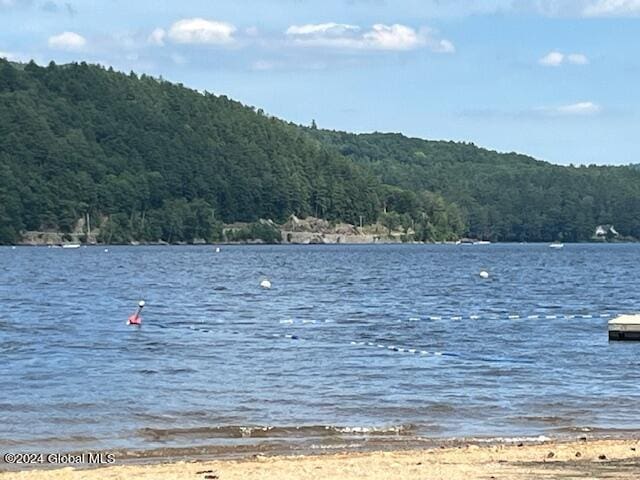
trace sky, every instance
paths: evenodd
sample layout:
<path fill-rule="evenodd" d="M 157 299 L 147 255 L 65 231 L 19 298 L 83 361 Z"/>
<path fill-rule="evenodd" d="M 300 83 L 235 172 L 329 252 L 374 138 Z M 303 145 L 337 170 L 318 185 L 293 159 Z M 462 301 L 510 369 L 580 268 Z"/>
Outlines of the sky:
<path fill-rule="evenodd" d="M 225 95 L 283 119 L 309 125 L 314 119 L 319 127 L 358 132 L 383 131 L 430 139 L 463 141 L 499 151 L 524 153 L 556 164 L 640 164 L 640 0 L 163 0 L 0 0 L 0 56 L 16 61 L 34 60 L 40 64 L 85 61 L 156 76 L 196 89 Z"/>

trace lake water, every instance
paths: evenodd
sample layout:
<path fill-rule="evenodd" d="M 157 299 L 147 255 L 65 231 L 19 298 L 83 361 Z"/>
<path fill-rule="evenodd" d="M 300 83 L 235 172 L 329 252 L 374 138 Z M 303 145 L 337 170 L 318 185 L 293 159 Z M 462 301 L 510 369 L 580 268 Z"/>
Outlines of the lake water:
<path fill-rule="evenodd" d="M 91 449 L 232 453 L 256 447 L 299 449 L 357 448 L 382 442 L 427 442 L 444 439 L 491 439 L 546 436 L 621 435 L 640 430 L 640 342 L 607 342 L 607 315 L 640 310 L 640 244 L 568 245 L 560 251 L 541 245 L 222 246 L 219 254 L 210 247 L 91 247 L 74 250 L 39 248 L 0 249 L 0 451 L 75 451 Z M 142 328 L 124 325 L 140 298 L 146 300 Z M 274 288 L 260 289 L 259 282 L 268 276 Z M 488 270 L 490 278 L 480 279 L 479 271 Z"/>

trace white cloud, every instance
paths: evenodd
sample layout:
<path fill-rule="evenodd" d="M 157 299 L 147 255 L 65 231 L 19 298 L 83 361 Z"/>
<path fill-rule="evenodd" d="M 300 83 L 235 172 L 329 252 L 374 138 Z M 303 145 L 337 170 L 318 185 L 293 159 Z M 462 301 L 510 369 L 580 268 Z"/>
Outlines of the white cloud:
<path fill-rule="evenodd" d="M 588 3 L 583 10 L 583 15 L 589 17 L 612 16 L 635 16 L 640 15 L 640 0 L 595 0 Z"/>
<path fill-rule="evenodd" d="M 440 53 L 455 53 L 456 50 L 454 44 L 450 41 L 446 39 L 440 39 L 432 48 L 433 50 Z"/>
<path fill-rule="evenodd" d="M 546 107 L 538 109 L 540 112 L 554 116 L 591 116 L 599 114 L 602 110 L 599 105 L 590 101 L 587 101 L 555 107 Z"/>
<path fill-rule="evenodd" d="M 161 28 L 155 28 L 147 38 L 147 42 L 152 45 L 160 46 L 164 46 L 164 40 L 166 35 L 166 31 Z"/>
<path fill-rule="evenodd" d="M 236 30 L 236 27 L 228 23 L 208 20 L 200 18 L 193 18 L 189 19 L 183 19 L 176 22 L 171 26 L 168 33 L 168 37 L 175 42 L 187 44 L 228 44 L 234 42 L 233 34 Z"/>
<path fill-rule="evenodd" d="M 82 36 L 76 33 L 72 32 L 64 32 L 60 34 L 52 36 L 48 39 L 48 44 L 50 48 L 61 50 L 67 50 L 71 51 L 80 50 L 84 48 L 87 43 L 86 39 Z"/>
<path fill-rule="evenodd" d="M 338 35 L 342 35 L 350 31 L 358 31 L 361 27 L 347 24 L 341 24 L 330 22 L 331 23 L 315 24 L 307 24 L 299 26 L 293 25 L 288 28 L 285 33 L 288 35 L 318 35 L 323 34 Z"/>
<path fill-rule="evenodd" d="M 451 53 L 455 51 L 453 43 L 448 40 L 437 38 L 434 31 L 426 28 L 418 30 L 399 24 L 388 25 L 382 24 L 374 24 L 369 31 L 363 31 L 358 25 L 332 23 L 293 25 L 286 30 L 286 35 L 294 41 L 296 45 L 311 47 L 324 47 L 353 50 L 370 50 L 403 51 L 424 47 L 428 48 L 435 52 L 446 53 Z"/>
<path fill-rule="evenodd" d="M 396 24 L 390 26 L 382 24 L 377 24 L 373 26 L 371 31 L 367 32 L 363 35 L 364 44 L 371 48 L 385 50 L 407 50 L 415 48 L 424 43 L 424 39 L 413 29 L 404 25 Z"/>
<path fill-rule="evenodd" d="M 551 51 L 537 62 L 541 65 L 551 67 L 558 67 L 563 64 L 567 63 L 575 65 L 585 65 L 589 63 L 588 58 L 583 54 L 579 53 L 565 54 L 561 52 L 557 51 Z"/>
<path fill-rule="evenodd" d="M 601 111 L 601 107 L 593 102 L 588 101 L 586 102 L 581 102 L 573 104 L 561 106 L 557 108 L 557 112 L 564 115 L 593 115 L 598 113 Z"/>
<path fill-rule="evenodd" d="M 564 54 L 556 51 L 552 51 L 539 60 L 539 64 L 546 66 L 555 66 L 553 67 L 559 66 L 563 63 L 564 59 Z"/>

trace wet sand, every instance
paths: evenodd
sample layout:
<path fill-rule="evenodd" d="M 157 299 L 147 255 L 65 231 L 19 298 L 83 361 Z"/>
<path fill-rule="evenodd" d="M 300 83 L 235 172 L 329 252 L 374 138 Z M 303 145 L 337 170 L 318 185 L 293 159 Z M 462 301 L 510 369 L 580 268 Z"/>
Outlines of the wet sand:
<path fill-rule="evenodd" d="M 438 479 L 455 480 L 490 479 L 519 480 L 542 479 L 640 479 L 640 439 L 626 440 L 598 440 L 565 442 L 547 442 L 540 444 L 491 445 L 483 446 L 464 444 L 457 447 L 444 447 L 420 450 L 355 453 L 342 453 L 311 456 L 264 456 L 259 454 L 243 460 L 202 461 L 198 460 L 142 465 L 116 462 L 113 466 L 85 469 L 64 468 L 7 472 L 0 473 L 0 480 L 123 480 L 127 479 L 168 480 L 198 479 L 205 480 L 246 480 L 317 479 L 426 480 Z"/>

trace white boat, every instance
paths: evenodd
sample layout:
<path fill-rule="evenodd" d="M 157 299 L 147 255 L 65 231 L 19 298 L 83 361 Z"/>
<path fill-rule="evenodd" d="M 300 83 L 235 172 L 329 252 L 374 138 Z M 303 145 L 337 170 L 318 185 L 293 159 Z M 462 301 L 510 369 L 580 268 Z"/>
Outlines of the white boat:
<path fill-rule="evenodd" d="M 74 249 L 79 248 L 82 246 L 79 244 L 64 244 L 63 243 L 62 248 L 67 249 Z"/>
<path fill-rule="evenodd" d="M 481 241 L 476 241 L 472 243 L 475 245 L 488 245 L 492 243 L 490 241 L 486 241 L 480 240 Z"/>
<path fill-rule="evenodd" d="M 550 248 L 559 249 L 563 248 L 564 246 L 564 244 L 562 243 L 551 243 L 549 246 Z"/>

